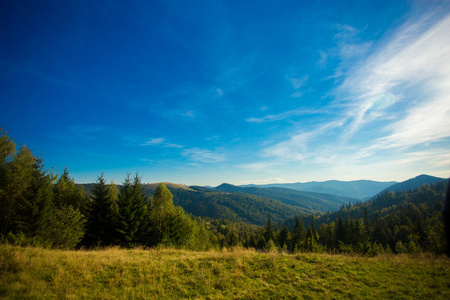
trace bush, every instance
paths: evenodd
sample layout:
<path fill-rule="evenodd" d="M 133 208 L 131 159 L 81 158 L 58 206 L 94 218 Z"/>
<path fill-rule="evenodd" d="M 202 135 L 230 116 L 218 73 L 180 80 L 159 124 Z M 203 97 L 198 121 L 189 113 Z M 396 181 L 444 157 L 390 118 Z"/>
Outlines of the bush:
<path fill-rule="evenodd" d="M 272 239 L 270 239 L 267 243 L 265 248 L 267 253 L 271 253 L 276 252 L 277 248 Z"/>
<path fill-rule="evenodd" d="M 407 248 L 403 245 L 402 241 L 398 241 L 395 246 L 395 252 L 398 254 L 407 253 Z"/>
<path fill-rule="evenodd" d="M 84 225 L 86 221 L 85 218 L 78 209 L 73 209 L 72 206 L 63 206 L 59 209 L 55 208 L 52 214 L 48 215 L 38 233 L 39 238 L 45 246 L 54 248 L 67 249 L 73 248 L 80 242 L 83 237 L 85 232 Z"/>

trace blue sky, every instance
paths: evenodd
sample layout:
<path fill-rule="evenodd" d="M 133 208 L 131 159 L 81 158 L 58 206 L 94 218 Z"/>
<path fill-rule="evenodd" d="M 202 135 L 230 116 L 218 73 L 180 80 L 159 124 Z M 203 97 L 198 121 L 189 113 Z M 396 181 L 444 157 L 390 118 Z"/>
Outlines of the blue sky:
<path fill-rule="evenodd" d="M 77 182 L 93 182 L 103 171 L 107 179 L 120 183 L 128 172 L 139 172 L 143 182 L 167 181 L 186 184 L 215 185 L 225 182 L 236 184 L 361 179 L 402 181 L 423 173 L 443 177 L 450 176 L 450 1 L 265 1 L 167 1 L 7 1 L 0 2 L 0 124 L 19 145 L 25 144 L 44 159 L 45 164 L 59 172 L 67 166 Z"/>

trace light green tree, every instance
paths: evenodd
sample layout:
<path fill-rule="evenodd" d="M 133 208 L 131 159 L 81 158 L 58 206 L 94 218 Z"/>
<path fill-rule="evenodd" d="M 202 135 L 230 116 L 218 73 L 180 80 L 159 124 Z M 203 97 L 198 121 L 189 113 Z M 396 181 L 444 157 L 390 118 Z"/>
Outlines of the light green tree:
<path fill-rule="evenodd" d="M 149 205 L 149 217 L 151 229 L 150 236 L 151 234 L 151 239 L 150 244 L 158 244 L 167 241 L 169 238 L 170 228 L 174 221 L 172 219 L 176 213 L 175 208 L 173 204 L 173 196 L 167 187 L 162 182 L 156 190 L 155 194 L 151 198 Z"/>
<path fill-rule="evenodd" d="M 63 206 L 71 206 L 75 209 L 79 209 L 82 213 L 86 214 L 88 207 L 88 200 L 82 188 L 76 185 L 74 181 L 69 175 L 69 172 L 66 166 L 63 172 L 59 177 L 54 187 L 54 201 L 55 205 L 59 208 Z"/>
<path fill-rule="evenodd" d="M 27 191 L 31 187 L 32 181 L 32 175 L 35 159 L 30 150 L 24 146 L 8 161 L 5 160 L 2 166 L 0 181 L 0 203 L 1 225 L 1 233 L 4 235 L 10 231 L 15 231 L 17 228 L 17 221 L 20 221 L 19 211 L 23 203 L 25 198 L 29 196 Z"/>

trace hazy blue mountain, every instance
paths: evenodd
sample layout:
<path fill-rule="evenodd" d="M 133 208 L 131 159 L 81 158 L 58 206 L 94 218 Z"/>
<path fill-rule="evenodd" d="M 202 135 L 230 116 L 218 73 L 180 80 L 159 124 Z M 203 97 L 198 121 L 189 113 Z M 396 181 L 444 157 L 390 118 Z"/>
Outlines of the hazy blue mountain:
<path fill-rule="evenodd" d="M 276 187 L 293 189 L 295 190 L 329 194 L 344 197 L 354 198 L 360 200 L 369 198 L 377 194 L 387 188 L 397 183 L 396 181 L 382 182 L 367 180 L 347 181 L 329 180 L 331 181 L 317 182 L 315 181 L 303 183 L 298 182 L 296 183 L 272 184 L 262 185 L 244 185 L 241 187 Z"/>
<path fill-rule="evenodd" d="M 243 193 L 275 199 L 280 201 L 283 203 L 300 207 L 310 211 L 321 212 L 338 210 L 344 204 L 353 203 L 357 201 L 358 199 L 322 193 L 308 192 L 285 188 L 275 187 L 242 187 L 224 183 L 214 189 L 216 190 L 229 193 Z"/>
<path fill-rule="evenodd" d="M 416 189 L 425 184 L 432 184 L 441 181 L 446 180 L 443 178 L 441 178 L 422 174 L 418 176 L 399 183 L 393 184 L 395 185 L 390 186 L 384 190 L 382 191 L 394 191 L 392 192 L 401 191 L 406 191 Z"/>

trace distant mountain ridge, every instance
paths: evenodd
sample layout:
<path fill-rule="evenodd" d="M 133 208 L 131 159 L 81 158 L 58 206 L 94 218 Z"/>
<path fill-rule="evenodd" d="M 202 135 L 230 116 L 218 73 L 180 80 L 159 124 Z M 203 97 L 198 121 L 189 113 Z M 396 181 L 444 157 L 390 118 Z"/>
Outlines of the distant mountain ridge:
<path fill-rule="evenodd" d="M 426 183 L 431 184 L 445 179 L 426 175 L 421 175 L 400 183 L 394 182 L 379 182 L 364 180 L 346 182 L 334 180 L 323 182 L 296 183 L 290 184 L 278 184 L 259 186 L 236 186 L 229 184 L 223 184 L 215 188 L 211 188 L 199 186 L 192 186 L 170 183 L 165 183 L 174 196 L 174 204 L 179 205 L 194 216 L 214 218 L 259 225 L 264 225 L 267 220 L 267 214 L 270 213 L 274 222 L 280 222 L 287 219 L 293 218 L 298 215 L 307 215 L 311 214 L 337 211 L 344 205 L 375 197 L 383 191 L 405 191 L 416 188 Z M 142 184 L 145 193 L 149 196 L 153 195 L 159 183 Z M 339 191 L 334 194 L 322 193 L 286 188 L 290 186 L 312 190 L 329 191 Z M 91 194 L 94 183 L 80 184 L 87 194 Z M 348 189 L 347 194 L 359 195 L 366 198 L 349 197 L 338 195 L 344 188 Z"/>
<path fill-rule="evenodd" d="M 322 193 L 318 193 L 302 191 L 292 189 L 276 187 L 248 187 L 236 186 L 225 183 L 215 188 L 215 190 L 230 193 L 242 193 L 265 197 L 281 201 L 283 203 L 300 207 L 308 211 L 317 212 L 333 211 L 338 210 L 343 204 L 354 203 L 359 199 Z"/>
<path fill-rule="evenodd" d="M 449 179 L 442 179 L 433 183 L 427 182 L 413 189 L 407 188 L 403 190 L 394 190 L 399 192 L 397 195 L 389 192 L 395 192 L 388 189 L 376 195 L 367 201 L 354 204 L 350 206 L 346 206 L 337 211 L 327 213 L 314 220 L 317 228 L 323 223 L 329 224 L 336 221 L 340 215 L 343 221 L 350 218 L 356 218 L 361 220 L 365 217 L 364 210 L 367 206 L 369 218 L 371 222 L 375 221 L 375 212 L 380 218 L 401 208 L 402 203 L 407 206 L 413 203 L 417 208 L 422 203 L 427 203 L 428 207 L 432 208 L 437 204 L 437 210 L 441 211 L 444 205 L 446 190 L 449 183 Z M 421 175 L 407 180 L 401 183 L 412 183 L 417 184 L 424 180 L 435 180 L 440 178 L 426 175 Z M 296 218 L 293 218 L 280 223 L 280 226 L 286 226 L 289 228 L 293 228 Z M 311 224 L 310 218 L 303 218 L 306 227 Z"/>
<path fill-rule="evenodd" d="M 242 222 L 257 225 L 264 225 L 267 221 L 267 215 L 270 213 L 274 222 L 279 222 L 285 219 L 291 218 L 297 215 L 305 215 L 316 212 L 313 210 L 304 208 L 283 203 L 281 201 L 264 197 L 249 194 L 239 193 L 227 193 L 203 187 L 195 186 L 190 186 L 165 182 L 165 184 L 172 194 L 174 204 L 182 207 L 186 212 L 198 217 L 205 217 L 217 219 L 223 219 L 235 222 Z M 143 192 L 150 198 L 155 192 L 160 183 L 153 183 L 149 184 L 142 184 Z M 94 184 L 81 184 L 88 195 L 91 195 Z M 122 186 L 118 185 L 119 189 Z"/>
<path fill-rule="evenodd" d="M 206 217 L 218 219 L 224 219 L 236 222 L 243 222 L 258 225 L 264 225 L 267 221 L 267 215 L 270 213 L 274 221 L 278 221 L 298 215 L 304 215 L 315 212 L 313 210 L 304 208 L 283 203 L 281 201 L 266 197 L 243 193 L 228 193 L 203 187 L 195 186 L 191 186 L 169 183 L 164 183 L 173 195 L 174 204 L 182 207 L 187 212 L 200 217 Z M 143 184 L 144 192 L 149 196 L 153 195 L 159 183 Z"/>
<path fill-rule="evenodd" d="M 398 191 L 406 191 L 416 189 L 420 187 L 425 184 L 432 184 L 441 181 L 446 180 L 443 178 L 441 178 L 423 174 L 399 183 L 397 183 L 383 190 L 382 192 L 389 191 L 395 192 Z"/>
<path fill-rule="evenodd" d="M 243 185 L 240 187 L 275 187 L 292 189 L 300 191 L 320 193 L 329 194 L 344 197 L 354 198 L 360 200 L 366 200 L 398 182 L 394 181 L 384 182 L 366 180 L 346 181 L 331 180 L 327 181 L 319 182 L 316 181 L 301 183 L 302 182 L 292 183 L 268 184 L 264 185 Z"/>

